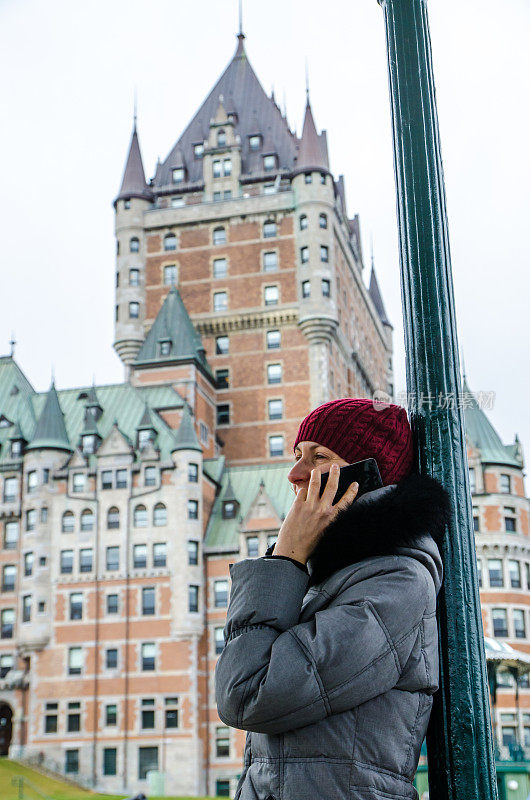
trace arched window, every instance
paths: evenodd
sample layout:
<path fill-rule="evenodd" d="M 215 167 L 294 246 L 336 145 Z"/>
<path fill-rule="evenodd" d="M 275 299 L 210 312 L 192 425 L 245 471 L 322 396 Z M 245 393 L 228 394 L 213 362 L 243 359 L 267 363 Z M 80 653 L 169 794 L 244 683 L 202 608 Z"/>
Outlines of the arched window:
<path fill-rule="evenodd" d="M 147 510 L 145 506 L 140 504 L 135 507 L 133 515 L 133 521 L 134 527 L 146 527 L 148 522 L 147 517 Z"/>
<path fill-rule="evenodd" d="M 116 529 L 120 527 L 119 510 L 115 507 L 110 507 L 107 513 L 107 529 Z"/>
<path fill-rule="evenodd" d="M 222 129 L 218 131 L 217 138 L 217 145 L 218 147 L 222 147 L 226 146 L 226 133 L 224 129 Z"/>
<path fill-rule="evenodd" d="M 307 229 L 308 225 L 308 220 L 307 216 L 304 214 L 300 216 L 299 221 L 300 230 L 304 230 Z"/>
<path fill-rule="evenodd" d="M 177 248 L 177 244 L 176 235 L 172 233 L 167 233 L 164 238 L 164 251 L 175 251 Z"/>
<path fill-rule="evenodd" d="M 320 228 L 325 229 L 328 227 L 327 216 L 324 212 L 319 215 L 319 224 Z"/>
<path fill-rule="evenodd" d="M 69 511 L 65 511 L 62 517 L 62 532 L 65 533 L 74 531 L 74 526 L 75 520 L 73 512 Z"/>
<path fill-rule="evenodd" d="M 140 246 L 139 239 L 136 237 L 132 237 L 129 244 L 130 248 L 130 252 L 133 253 L 139 252 L 139 244 Z"/>
<path fill-rule="evenodd" d="M 213 244 L 215 245 L 226 244 L 226 232 L 224 227 L 218 227 L 213 230 Z"/>
<path fill-rule="evenodd" d="M 163 503 L 158 503 L 154 506 L 153 515 L 153 525 L 158 527 L 159 526 L 165 526 L 167 523 L 167 509 Z"/>
<path fill-rule="evenodd" d="M 81 531 L 92 531 L 94 527 L 94 515 L 93 511 L 89 509 L 82 510 L 81 519 Z"/>

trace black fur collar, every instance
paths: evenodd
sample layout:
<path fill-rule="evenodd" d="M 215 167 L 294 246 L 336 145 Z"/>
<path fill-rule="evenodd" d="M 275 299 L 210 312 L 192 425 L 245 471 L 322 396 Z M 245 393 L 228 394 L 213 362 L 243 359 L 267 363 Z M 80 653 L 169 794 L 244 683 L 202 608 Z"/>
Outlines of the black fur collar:
<path fill-rule="evenodd" d="M 309 585 L 317 584 L 344 567 L 371 556 L 390 554 L 397 547 L 411 545 L 422 535 L 429 533 L 438 543 L 443 536 L 450 516 L 451 507 L 449 494 L 437 480 L 427 476 L 411 474 L 399 482 L 363 495 L 347 509 L 341 512 L 337 518 L 326 530 L 308 561 L 311 576 Z"/>

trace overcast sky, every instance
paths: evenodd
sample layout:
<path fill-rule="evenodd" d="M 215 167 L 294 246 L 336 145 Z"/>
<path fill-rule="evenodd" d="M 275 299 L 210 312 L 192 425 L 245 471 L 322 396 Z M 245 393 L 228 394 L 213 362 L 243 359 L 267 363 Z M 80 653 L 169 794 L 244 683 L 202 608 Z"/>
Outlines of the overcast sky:
<path fill-rule="evenodd" d="M 152 177 L 157 157 L 164 158 L 234 53 L 237 28 L 237 0 L 17 0 L 0 0 L 0 31 L 1 275 L 0 354 L 9 352 L 10 332 L 15 331 L 17 360 L 37 390 L 47 389 L 53 367 L 59 389 L 79 385 L 120 381 L 124 372 L 112 348 L 115 270 L 112 202 L 118 191 L 131 132 L 134 89 L 138 92 L 138 128 L 147 177 Z M 530 5 L 527 0 L 430 0 L 429 11 L 447 196 L 459 338 L 472 391 L 495 391 L 494 408 L 487 412 L 506 444 L 513 441 L 516 430 L 530 459 L 529 376 L 529 185 L 529 48 Z M 387 68 L 382 11 L 375 0 L 273 0 L 244 0 L 244 26 L 248 56 L 267 92 L 273 87 L 280 103 L 286 102 L 289 121 L 300 132 L 304 105 L 305 63 L 308 59 L 312 104 L 317 126 L 328 130 L 332 172 L 345 175 L 349 213 L 360 215 L 368 283 L 370 242 L 373 236 L 376 267 L 388 316 L 394 326 L 396 392 L 406 390 Z"/>

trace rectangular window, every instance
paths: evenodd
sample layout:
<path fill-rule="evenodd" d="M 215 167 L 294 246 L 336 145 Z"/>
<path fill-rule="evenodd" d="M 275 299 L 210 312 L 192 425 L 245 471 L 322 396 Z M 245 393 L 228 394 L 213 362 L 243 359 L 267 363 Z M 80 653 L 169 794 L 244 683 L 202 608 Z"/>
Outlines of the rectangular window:
<path fill-rule="evenodd" d="M 168 265 L 164 266 L 163 273 L 163 281 L 165 286 L 169 286 L 176 285 L 177 281 L 177 269 L 176 265 Z"/>
<path fill-rule="evenodd" d="M 284 455 L 284 440 L 283 436 L 279 435 L 269 436 L 269 457 L 278 457 Z"/>
<path fill-rule="evenodd" d="M 310 297 L 311 291 L 311 285 L 310 280 L 306 280 L 302 281 L 302 298 L 306 298 Z"/>
<path fill-rule="evenodd" d="M 268 414 L 269 420 L 275 420 L 282 419 L 283 415 L 283 399 L 273 399 L 268 401 Z"/>
<path fill-rule="evenodd" d="M 187 504 L 188 512 L 188 519 L 193 520 L 198 520 L 198 501 L 190 499 Z"/>
<path fill-rule="evenodd" d="M 227 292 L 215 292 L 213 297 L 214 305 L 214 311 L 218 312 L 226 310 L 228 306 L 227 296 Z"/>
<path fill-rule="evenodd" d="M 281 383 L 282 379 L 282 364 L 268 364 L 267 367 L 267 381 L 269 385 L 273 384 L 277 384 Z"/>
<path fill-rule="evenodd" d="M 209 435 L 209 431 L 208 427 L 205 423 L 201 421 L 199 424 L 200 438 L 202 443 L 206 445 L 208 444 Z"/>
<path fill-rule="evenodd" d="M 259 540 L 258 536 L 248 536 L 246 540 L 247 548 L 247 554 L 249 558 L 254 558 L 258 557 L 259 553 Z"/>
<path fill-rule="evenodd" d="M 129 318 L 132 319 L 137 319 L 139 318 L 139 314 L 140 304 L 134 301 L 129 303 Z"/>
<path fill-rule="evenodd" d="M 73 571 L 73 563 L 74 555 L 73 550 L 62 550 L 60 556 L 60 570 L 62 574 L 71 574 Z"/>
<path fill-rule="evenodd" d="M 118 469 L 116 472 L 116 488 L 119 489 L 127 488 L 128 482 L 128 473 L 126 469 Z"/>
<path fill-rule="evenodd" d="M 511 516 L 505 516 L 504 518 L 505 528 L 505 532 L 517 532 L 516 527 L 516 518 Z"/>
<path fill-rule="evenodd" d="M 106 569 L 109 571 L 119 571 L 119 546 L 110 546 L 106 548 Z"/>
<path fill-rule="evenodd" d="M 118 594 L 112 594 L 107 595 L 107 602 L 106 606 L 107 614 L 117 614 L 119 611 L 119 599 Z"/>
<path fill-rule="evenodd" d="M 74 493 L 79 492 L 84 492 L 86 483 L 86 477 L 85 473 L 74 473 L 72 480 L 72 490 Z"/>
<path fill-rule="evenodd" d="M 40 518 L 41 523 L 46 523 L 48 519 L 48 509 L 46 506 L 42 506 L 44 507 L 41 507 Z"/>
<path fill-rule="evenodd" d="M 173 196 L 171 199 L 171 207 L 175 208 L 182 207 L 185 205 L 185 201 L 183 196 Z"/>
<path fill-rule="evenodd" d="M 523 639 L 526 638 L 526 628 L 524 610 L 520 609 L 513 609 L 513 616 L 515 637 Z"/>
<path fill-rule="evenodd" d="M 216 202 L 220 202 L 221 200 L 221 192 L 219 191 L 214 191 L 213 194 L 213 201 Z"/>
<path fill-rule="evenodd" d="M 219 654 L 223 651 L 225 642 L 224 638 L 224 634 L 223 627 L 216 627 L 214 630 L 214 641 L 215 653 Z"/>
<path fill-rule="evenodd" d="M 108 648 L 105 652 L 105 667 L 108 669 L 113 669 L 117 668 L 118 664 L 118 652 L 117 648 Z"/>
<path fill-rule="evenodd" d="M 281 335 L 279 330 L 273 330 L 267 331 L 266 338 L 266 343 L 267 349 L 279 349 L 281 345 Z"/>
<path fill-rule="evenodd" d="M 165 567 L 167 559 L 167 547 L 166 543 L 154 543 L 153 546 L 153 567 Z"/>
<path fill-rule="evenodd" d="M 142 615 L 155 615 L 155 587 L 142 587 Z"/>
<path fill-rule="evenodd" d="M 473 528 L 474 532 L 480 532 L 480 518 L 478 514 L 479 513 L 474 513 L 473 518 Z"/>
<path fill-rule="evenodd" d="M 4 479 L 4 483 L 3 502 L 12 502 L 16 500 L 18 492 L 18 480 L 14 477 Z"/>
<path fill-rule="evenodd" d="M 270 272 L 277 271 L 278 267 L 278 263 L 277 254 L 274 250 L 270 252 L 265 252 L 263 255 L 263 272 Z"/>
<path fill-rule="evenodd" d="M 68 651 L 68 674 L 73 675 L 77 675 L 81 674 L 82 670 L 83 662 L 83 652 L 81 647 L 70 647 Z"/>
<path fill-rule="evenodd" d="M 232 173 L 232 164 L 231 159 L 228 158 L 223 160 L 223 172 L 224 176 L 230 176 Z"/>
<path fill-rule="evenodd" d="M 70 594 L 70 599 L 69 604 L 70 614 L 69 616 L 70 620 L 79 620 L 83 618 L 83 594 L 79 592 Z"/>
<path fill-rule="evenodd" d="M 212 166 L 213 178 L 217 178 L 221 176 L 221 161 L 219 160 L 214 160 Z"/>
<path fill-rule="evenodd" d="M 4 546 L 5 550 L 16 549 L 17 547 L 19 535 L 19 524 L 18 520 L 14 520 L 5 523 Z"/>
<path fill-rule="evenodd" d="M 105 724 L 108 726 L 117 726 L 117 704 L 107 704 L 105 707 Z"/>
<path fill-rule="evenodd" d="M 199 159 L 203 157 L 204 153 L 204 145 L 203 143 L 199 143 L 194 145 L 194 158 Z"/>
<path fill-rule="evenodd" d="M 147 780 L 147 773 L 150 771 L 158 771 L 158 747 L 154 746 L 154 747 L 148 746 L 150 747 L 139 747 L 138 752 L 138 779 L 143 780 Z"/>
<path fill-rule="evenodd" d="M 215 374 L 216 380 L 216 385 L 217 389 L 229 389 L 229 369 L 225 368 L 227 369 L 222 369 L 216 370 Z"/>
<path fill-rule="evenodd" d="M 14 591 L 16 582 L 16 565 L 6 565 L 3 567 L 2 578 L 2 591 L 7 592 Z"/>
<path fill-rule="evenodd" d="M 300 249 L 300 255 L 301 263 L 303 264 L 308 262 L 309 260 L 309 246 L 305 246 Z"/>
<path fill-rule="evenodd" d="M 133 567 L 136 569 L 142 569 L 147 567 L 147 544 L 136 544 L 133 548 Z"/>
<path fill-rule="evenodd" d="M 199 472 L 197 463 L 190 462 L 188 465 L 188 481 L 192 483 L 198 483 L 198 472 Z"/>
<path fill-rule="evenodd" d="M 26 511 L 26 530 L 31 531 L 35 530 L 36 526 L 37 518 L 37 514 L 36 509 L 31 509 Z"/>
<path fill-rule="evenodd" d="M 112 747 L 110 748 L 107 747 L 103 749 L 103 775 L 108 776 L 115 776 L 117 773 L 117 748 Z"/>
<path fill-rule="evenodd" d="M 276 187 L 275 183 L 267 183 L 263 185 L 263 194 L 266 195 L 275 194 L 276 192 Z"/>
<path fill-rule="evenodd" d="M 229 336 L 217 336 L 216 339 L 216 354 L 229 354 Z"/>
<path fill-rule="evenodd" d="M 305 173 L 304 176 L 304 180 L 305 184 L 311 184 L 312 182 L 312 173 Z"/>
<path fill-rule="evenodd" d="M 510 584 L 512 588 L 521 588 L 521 579 L 520 562 L 516 560 L 509 560 L 508 565 L 510 580 Z"/>
<path fill-rule="evenodd" d="M 33 573 L 34 556 L 33 552 L 29 552 L 24 555 L 24 574 L 26 577 L 32 575 Z"/>
<path fill-rule="evenodd" d="M 480 558 L 477 558 L 477 572 L 479 587 L 482 587 L 483 583 L 482 578 L 482 562 Z"/>
<path fill-rule="evenodd" d="M 81 573 L 92 572 L 93 568 L 93 552 L 92 548 L 81 548 L 79 555 L 79 569 Z"/>
<path fill-rule="evenodd" d="M 27 490 L 29 494 L 37 490 L 38 484 L 38 476 L 36 470 L 32 470 L 27 473 Z"/>
<path fill-rule="evenodd" d="M 46 734 L 57 733 L 58 729 L 58 703 L 54 702 L 49 702 L 45 704 L 44 731 Z"/>
<path fill-rule="evenodd" d="M 324 245 L 320 245 L 320 258 L 321 262 L 327 263 L 329 260 L 329 251 L 328 247 Z"/>
<path fill-rule="evenodd" d="M 31 615 L 32 595 L 24 595 L 22 598 L 22 622 L 31 622 Z"/>
<path fill-rule="evenodd" d="M 155 700 L 152 698 L 142 698 L 141 719 L 141 725 L 142 729 L 155 729 Z"/>
<path fill-rule="evenodd" d="M 224 278 L 227 274 L 227 258 L 217 258 L 219 259 L 214 259 L 213 264 L 213 278 Z"/>
<path fill-rule="evenodd" d="M 329 298 L 331 293 L 330 288 L 331 284 L 329 279 L 322 279 L 321 283 L 322 289 L 322 295 Z"/>
<path fill-rule="evenodd" d="M 277 233 L 277 224 L 273 221 L 269 221 L 264 223 L 263 230 L 263 234 L 264 238 L 272 238 L 276 237 Z"/>
<path fill-rule="evenodd" d="M 231 199 L 232 195 L 232 194 L 231 190 L 224 190 L 223 193 L 223 198 L 224 200 L 229 199 Z"/>
<path fill-rule="evenodd" d="M 144 473 L 144 486 L 155 486 L 157 477 L 157 471 L 156 467 L 152 466 L 146 466 Z"/>
<path fill-rule="evenodd" d="M 103 470 L 101 474 L 101 485 L 102 489 L 112 489 L 113 484 L 112 479 L 112 470 Z"/>
<path fill-rule="evenodd" d="M 183 167 L 172 168 L 172 177 L 173 183 L 179 183 L 184 181 L 185 173 L 185 171 Z"/>
<path fill-rule="evenodd" d="M 221 797 L 230 797 L 230 780 L 226 779 L 216 779 L 216 796 Z"/>
<path fill-rule="evenodd" d="M 500 474 L 500 489 L 501 493 L 511 493 L 511 476 L 508 474 Z"/>
<path fill-rule="evenodd" d="M 165 728 L 178 728 L 179 722 L 179 716 L 178 705 L 179 701 L 178 697 L 165 697 Z"/>
<path fill-rule="evenodd" d="M 81 729 L 81 703 L 78 701 L 73 701 L 68 703 L 67 720 L 67 732 L 79 732 Z"/>
<path fill-rule="evenodd" d="M 136 287 L 140 285 L 140 273 L 139 269 L 135 268 L 131 268 L 129 271 L 129 286 Z"/>
<path fill-rule="evenodd" d="M 142 671 L 155 671 L 156 663 L 156 645 L 153 643 L 143 643 L 141 647 L 141 663 Z"/>
<path fill-rule="evenodd" d="M 188 560 L 188 565 L 198 565 L 199 546 L 199 542 L 195 540 L 188 540 L 187 544 Z"/>
<path fill-rule="evenodd" d="M 65 752 L 65 774 L 77 774 L 79 771 L 79 749 L 66 749 Z"/>
<path fill-rule="evenodd" d="M 279 300 L 279 290 L 278 286 L 266 286 L 264 290 L 264 296 L 265 306 L 269 306 L 278 304 Z"/>
<path fill-rule="evenodd" d="M 0 614 L 1 625 L 0 630 L 0 638 L 5 639 L 9 638 L 13 638 L 13 633 L 15 618 L 15 613 L 14 609 L 3 609 Z"/>
<path fill-rule="evenodd" d="M 475 468 L 471 467 L 469 467 L 469 474 L 470 490 L 473 494 L 476 490 L 476 477 Z"/>
<path fill-rule="evenodd" d="M 198 612 L 199 608 L 199 589 L 198 585 L 188 585 L 188 608 L 189 612 Z"/>
<path fill-rule="evenodd" d="M 223 608 L 227 606 L 228 602 L 228 581 L 224 579 L 219 580 L 214 580 L 214 606 L 217 608 Z"/>
<path fill-rule="evenodd" d="M 508 637 L 508 633 L 507 614 L 506 609 L 498 609 L 492 609 L 493 632 L 495 637 Z"/>
<path fill-rule="evenodd" d="M 217 424 L 220 425 L 229 424 L 230 420 L 230 406 L 227 404 L 222 404 L 216 406 Z"/>
<path fill-rule="evenodd" d="M 216 757 L 230 757 L 230 745 L 229 728 L 226 726 L 216 726 Z"/>
<path fill-rule="evenodd" d="M 261 143 L 261 136 L 259 135 L 252 135 L 250 136 L 249 137 L 249 149 L 255 151 L 255 150 L 259 150 Z"/>
<path fill-rule="evenodd" d="M 275 169 L 276 165 L 276 155 L 265 155 L 263 158 L 263 166 L 265 171 L 271 171 Z"/>
<path fill-rule="evenodd" d="M 488 559 L 489 583 L 490 587 L 504 587 L 503 568 L 503 564 L 501 559 Z"/>

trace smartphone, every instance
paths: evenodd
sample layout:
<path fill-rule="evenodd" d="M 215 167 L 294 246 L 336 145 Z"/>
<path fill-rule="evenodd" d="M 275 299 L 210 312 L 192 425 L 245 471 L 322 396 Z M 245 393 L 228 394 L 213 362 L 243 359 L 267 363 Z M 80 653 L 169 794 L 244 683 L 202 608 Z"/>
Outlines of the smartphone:
<path fill-rule="evenodd" d="M 383 486 L 377 463 L 374 458 L 368 458 L 340 468 L 338 487 L 333 503 L 337 503 L 349 487 L 354 482 L 358 482 L 359 486 L 356 498 L 365 493 Z M 328 481 L 329 473 L 321 474 L 321 482 L 320 497 Z"/>

